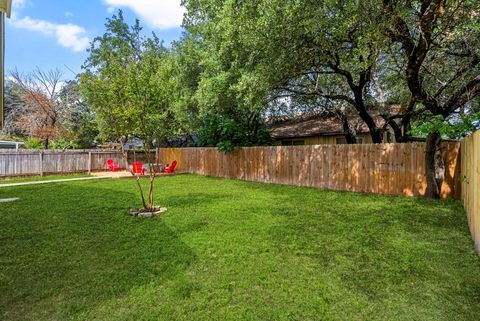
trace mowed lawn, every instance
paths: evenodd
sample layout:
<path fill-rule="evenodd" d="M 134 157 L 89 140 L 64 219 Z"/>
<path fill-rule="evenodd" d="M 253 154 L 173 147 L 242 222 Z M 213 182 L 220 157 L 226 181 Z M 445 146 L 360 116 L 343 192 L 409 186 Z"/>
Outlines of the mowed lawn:
<path fill-rule="evenodd" d="M 159 178 L 156 192 L 158 204 L 168 207 L 167 213 L 157 218 L 134 218 L 128 215 L 128 208 L 141 205 L 132 179 L 118 179 L 74 182 L 0 189 L 0 198 L 19 197 L 20 201 L 0 204 L 0 319 L 7 320 L 368 320 L 478 320 L 480 313 L 480 258 L 475 254 L 461 203 L 453 201 L 429 201 L 419 198 L 336 192 L 186 175 Z"/>

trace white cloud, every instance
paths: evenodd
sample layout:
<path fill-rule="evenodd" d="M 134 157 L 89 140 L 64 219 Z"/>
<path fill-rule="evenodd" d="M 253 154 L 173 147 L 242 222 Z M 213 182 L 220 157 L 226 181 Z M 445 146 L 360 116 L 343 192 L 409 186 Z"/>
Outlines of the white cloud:
<path fill-rule="evenodd" d="M 12 5 L 14 10 L 17 9 L 17 10 L 22 8 L 26 6 L 28 1 L 26 0 L 16 0 L 12 2 Z"/>
<path fill-rule="evenodd" d="M 12 17 L 8 21 L 15 28 L 25 29 L 41 33 L 45 35 L 55 37 L 58 43 L 63 46 L 76 52 L 84 51 L 88 47 L 90 40 L 86 35 L 86 30 L 82 27 L 71 23 L 65 24 L 59 24 L 44 20 L 32 18 L 28 16 L 21 18 L 19 16 L 20 11 L 31 4 L 30 0 L 13 0 Z M 66 12 L 65 16 L 73 16 L 72 12 Z"/>
<path fill-rule="evenodd" d="M 20 19 L 12 16 L 11 23 L 14 27 L 29 30 L 36 31 L 49 36 L 54 36 L 59 44 L 76 52 L 84 51 L 88 46 L 90 40 L 86 35 L 85 29 L 75 24 L 57 24 L 44 20 L 34 19 L 27 16 Z"/>
<path fill-rule="evenodd" d="M 66 17 L 73 17 L 74 16 L 72 12 L 67 11 L 67 12 L 64 13 Z"/>
<path fill-rule="evenodd" d="M 122 8 L 126 7 L 131 9 L 133 11 L 142 19 L 155 28 L 164 29 L 172 28 L 181 26 L 183 19 L 183 15 L 185 11 L 184 7 L 181 6 L 181 0 L 103 0 L 110 8 Z"/>

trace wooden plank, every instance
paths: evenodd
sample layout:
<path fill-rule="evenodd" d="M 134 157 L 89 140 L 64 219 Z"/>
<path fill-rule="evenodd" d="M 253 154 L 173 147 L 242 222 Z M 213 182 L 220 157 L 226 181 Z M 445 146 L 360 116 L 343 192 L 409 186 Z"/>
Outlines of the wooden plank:
<path fill-rule="evenodd" d="M 39 155 L 39 175 L 42 176 L 43 176 L 44 171 L 42 170 L 44 169 L 43 166 L 44 166 L 43 161 L 43 152 L 40 152 Z"/>

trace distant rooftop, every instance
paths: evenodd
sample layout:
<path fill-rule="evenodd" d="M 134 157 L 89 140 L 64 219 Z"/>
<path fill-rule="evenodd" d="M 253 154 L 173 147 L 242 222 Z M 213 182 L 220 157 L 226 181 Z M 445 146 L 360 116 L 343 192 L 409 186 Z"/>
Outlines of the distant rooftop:
<path fill-rule="evenodd" d="M 335 135 L 340 135 L 344 133 L 340 120 L 335 115 L 321 115 L 309 114 L 304 117 L 297 117 L 289 118 L 270 123 L 269 129 L 272 138 L 277 139 L 282 138 L 305 137 Z M 357 133 L 361 134 L 365 134 L 369 133 L 369 129 L 366 123 L 360 118 L 356 112 L 352 112 L 346 116 L 350 125 L 353 126 Z M 385 121 L 382 116 L 380 116 L 378 112 L 372 112 L 371 114 L 379 128 L 385 126 Z M 401 106 L 397 105 L 390 106 L 390 111 L 394 114 L 398 113 Z"/>
<path fill-rule="evenodd" d="M 0 149 L 18 149 L 21 145 L 25 144 L 23 142 L 19 142 L 7 141 L 0 140 Z"/>

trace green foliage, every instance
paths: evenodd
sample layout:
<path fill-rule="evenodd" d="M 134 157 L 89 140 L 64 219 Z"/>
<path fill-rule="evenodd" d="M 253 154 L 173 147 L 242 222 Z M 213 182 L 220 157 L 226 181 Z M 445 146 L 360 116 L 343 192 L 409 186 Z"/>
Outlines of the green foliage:
<path fill-rule="evenodd" d="M 88 110 L 79 111 L 72 115 L 71 120 L 69 126 L 69 130 L 73 135 L 73 144 L 79 148 L 86 149 L 94 147 L 95 143 L 96 143 L 99 132 L 97 120 L 95 114 Z"/>
<path fill-rule="evenodd" d="M 44 147 L 42 143 L 42 139 L 36 137 L 33 137 L 29 138 L 24 141 L 24 145 L 26 149 L 43 149 Z"/>
<path fill-rule="evenodd" d="M 70 149 L 74 149 L 81 148 L 73 141 L 69 141 L 62 137 L 59 137 L 57 138 L 49 144 L 49 148 L 54 149 L 63 149 L 61 150 Z"/>
<path fill-rule="evenodd" d="M 80 87 L 77 81 L 69 81 L 61 90 L 60 97 L 64 102 L 70 106 L 71 111 L 63 126 L 63 130 L 60 132 L 61 140 L 69 142 L 70 148 L 79 148 L 86 149 L 94 147 L 99 136 L 98 121 L 95 114 L 80 96 Z M 58 142 L 57 138 L 54 143 Z"/>
<path fill-rule="evenodd" d="M 198 87 L 191 86 L 191 101 L 196 102 L 201 118 L 214 112 L 243 124 L 246 118 L 240 115 L 251 113 L 263 117 L 275 115 L 292 115 L 311 110 L 339 109 L 358 112 L 364 119 L 379 113 L 389 118 L 391 112 L 385 107 L 389 104 L 401 104 L 402 108 L 390 126 L 400 135 L 407 133 L 413 116 L 427 117 L 436 114 L 450 115 L 473 100 L 480 91 L 478 84 L 479 67 L 480 26 L 478 17 L 470 13 L 478 11 L 478 1 L 429 2 L 359 1 L 332 1 L 248 0 L 242 1 L 184 0 L 187 10 L 185 25 L 189 50 L 182 52 L 188 56 L 193 52 L 199 66 L 194 78 L 198 80 Z M 395 34 L 397 25 L 406 33 L 399 36 Z M 422 103 L 428 112 L 417 112 Z M 413 44 L 410 50 L 404 46 L 407 42 Z M 428 36 L 430 43 L 422 43 Z M 411 92 L 415 88 L 421 88 L 419 92 Z"/>
<path fill-rule="evenodd" d="M 415 123 L 411 131 L 411 134 L 423 137 L 426 137 L 429 133 L 438 132 L 445 138 L 454 139 L 460 139 L 470 134 L 478 129 L 478 124 L 480 120 L 480 113 L 475 113 L 473 114 L 460 115 L 456 117 L 451 117 L 446 119 L 441 115 L 432 116 L 426 119 L 422 122 Z"/>
<path fill-rule="evenodd" d="M 0 227 L 0 310 L 5 320 L 230 320 L 408 320 L 465 321 L 476 320 L 480 314 L 477 294 L 480 281 L 480 257 L 476 254 L 461 203 L 456 201 L 429 201 L 419 198 L 327 191 L 319 189 L 256 183 L 188 175 L 159 177 L 162 188 L 156 190 L 156 198 L 163 199 L 168 211 L 160 218 L 144 219 L 133 218 L 127 213 L 136 192 L 135 186 L 119 179 L 72 182 L 1 189 L 2 197 L 20 197 L 19 201 L 1 204 Z"/>
<path fill-rule="evenodd" d="M 213 146 L 218 147 L 219 150 L 226 153 L 231 152 L 236 146 L 243 146 L 266 145 L 271 144 L 271 139 L 267 130 L 263 127 L 258 127 L 255 133 L 250 133 L 248 129 L 244 127 L 244 124 L 238 122 L 233 119 L 218 115 L 209 115 L 204 118 L 201 126 L 198 131 L 199 145 L 204 147 L 209 146 Z"/>
<path fill-rule="evenodd" d="M 149 144 L 155 139 L 161 140 L 174 133 L 175 119 L 170 109 L 171 92 L 170 81 L 171 70 L 168 58 L 167 51 L 154 33 L 151 38 L 146 38 L 141 35 L 141 27 L 138 21 L 130 28 L 126 23 L 120 10 L 118 15 L 114 15 L 111 19 L 107 19 L 106 27 L 107 31 L 103 36 L 95 38 L 89 51 L 90 55 L 84 65 L 84 72 L 79 76 L 82 93 L 86 101 L 98 117 L 100 133 L 104 137 L 115 137 L 119 139 L 131 136 L 137 137 Z"/>

